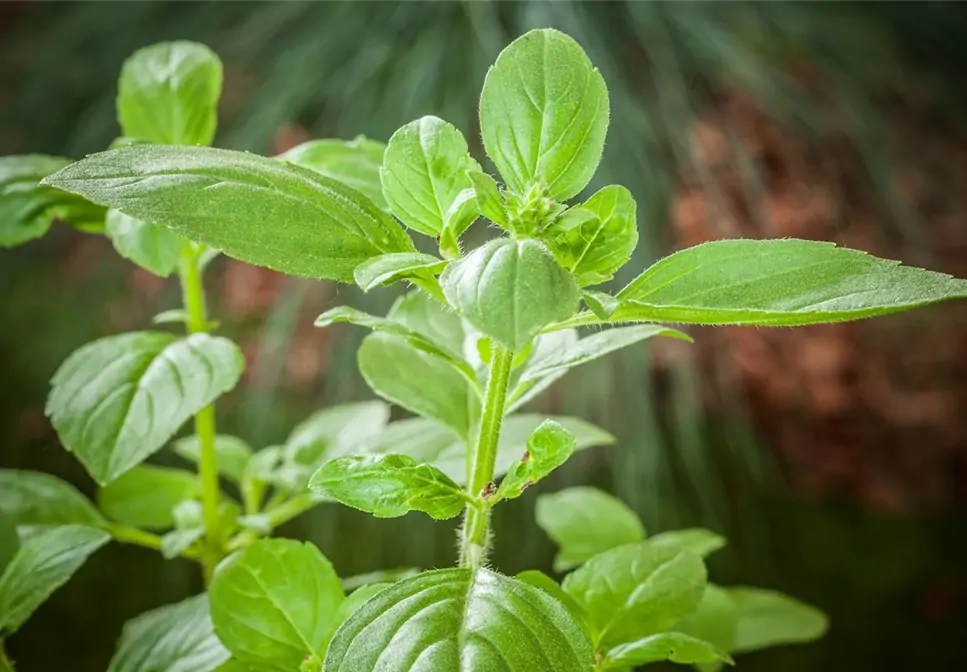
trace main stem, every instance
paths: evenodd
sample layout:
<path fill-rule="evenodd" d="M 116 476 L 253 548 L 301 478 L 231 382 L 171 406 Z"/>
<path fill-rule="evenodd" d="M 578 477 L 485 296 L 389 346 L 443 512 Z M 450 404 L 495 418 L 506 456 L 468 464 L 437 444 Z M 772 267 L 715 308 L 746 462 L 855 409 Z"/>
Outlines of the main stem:
<path fill-rule="evenodd" d="M 214 408 L 210 404 L 195 415 L 195 429 L 199 444 L 199 476 L 202 487 L 202 502 L 205 527 L 206 543 L 202 556 L 206 585 L 223 555 L 219 534 L 219 504 L 220 492 L 215 443 L 215 423 Z M 187 314 L 187 329 L 190 334 L 203 333 L 209 330 L 199 258 L 203 249 L 189 242 L 181 256 L 179 268 L 184 307 Z"/>
<path fill-rule="evenodd" d="M 504 415 L 507 391 L 513 358 L 513 352 L 497 344 L 493 350 L 490 373 L 485 392 L 484 407 L 476 443 L 468 458 L 468 488 L 470 496 L 479 497 L 484 494 L 493 481 L 499 437 Z M 482 498 L 479 505 L 468 505 L 460 543 L 460 566 L 476 569 L 484 564 L 488 545 L 490 508 Z"/>

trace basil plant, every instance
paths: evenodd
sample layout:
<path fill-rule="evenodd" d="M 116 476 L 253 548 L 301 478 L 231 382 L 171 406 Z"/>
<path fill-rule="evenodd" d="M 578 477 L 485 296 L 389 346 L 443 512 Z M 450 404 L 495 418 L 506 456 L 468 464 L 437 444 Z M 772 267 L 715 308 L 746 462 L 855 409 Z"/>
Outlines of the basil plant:
<path fill-rule="evenodd" d="M 708 529 L 671 531 L 649 536 L 628 506 L 591 487 L 572 488 L 538 498 L 537 522 L 561 548 L 553 567 L 563 580 L 532 570 L 510 578 L 489 564 L 491 510 L 547 476 L 577 451 L 614 441 L 607 432 L 581 420 L 521 412 L 525 405 L 576 366 L 654 337 L 691 339 L 671 324 L 796 326 L 877 316 L 967 295 L 967 282 L 821 242 L 798 240 L 723 240 L 688 248 L 660 260 L 614 294 L 597 289 L 629 261 L 638 239 L 635 202 L 627 188 L 613 184 L 578 202 L 600 162 L 610 118 L 606 82 L 576 41 L 555 30 L 534 30 L 502 51 L 484 80 L 479 109 L 483 146 L 499 175 L 489 175 L 471 155 L 461 130 L 431 115 L 402 126 L 385 144 L 365 139 L 311 141 L 275 158 L 211 148 L 221 81 L 219 60 L 202 45 L 176 41 L 139 51 L 126 63 L 119 82 L 118 115 L 123 135 L 113 148 L 73 163 L 53 157 L 8 157 L 0 163 L 0 240 L 10 246 L 42 235 L 55 219 L 107 234 L 120 254 L 160 275 L 178 273 L 185 304 L 156 318 L 185 324 L 187 336 L 152 330 L 109 337 L 81 347 L 57 371 L 46 411 L 62 441 L 101 486 L 97 508 L 68 485 L 40 473 L 3 472 L 0 632 L 6 638 L 95 550 L 112 538 L 199 560 L 207 580 L 207 593 L 139 616 L 125 627 L 109 672 L 184 670 L 193 672 L 626 671 L 661 660 L 715 670 L 745 651 L 816 639 L 828 626 L 822 612 L 774 591 L 709 584 L 704 558 L 726 542 Z M 317 318 L 319 328 L 344 321 L 371 330 L 358 351 L 359 370 L 376 395 L 416 416 L 389 424 L 387 403 L 369 402 L 323 410 L 295 429 L 285 444 L 254 451 L 241 439 L 216 434 L 212 403 L 237 384 L 244 362 L 237 346 L 212 332 L 200 279 L 206 262 L 218 253 L 292 275 L 356 284 L 365 291 L 401 282 L 410 286 L 384 317 L 338 306 Z M 276 526 L 320 502 L 337 502 L 386 518 L 417 511 L 437 519 L 463 518 L 454 568 L 341 578 L 320 551 L 309 543 L 267 538 Z M 167 447 L 198 467 L 198 472 L 144 465 L 144 460 Z M 467 250 L 463 235 L 476 221 L 497 233 L 488 243 Z M 171 441 L 182 425 L 194 417 L 195 435 Z"/>

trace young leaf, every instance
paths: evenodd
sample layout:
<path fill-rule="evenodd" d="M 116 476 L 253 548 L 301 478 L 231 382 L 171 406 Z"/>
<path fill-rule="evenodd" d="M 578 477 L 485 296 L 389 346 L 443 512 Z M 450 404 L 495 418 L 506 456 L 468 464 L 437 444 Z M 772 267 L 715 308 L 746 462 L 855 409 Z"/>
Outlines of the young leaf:
<path fill-rule="evenodd" d="M 392 334 L 374 333 L 364 339 L 357 353 L 360 372 L 368 385 L 381 397 L 413 412 L 436 421 L 450 428 L 462 437 L 468 437 L 479 410 L 480 402 L 464 375 L 448 363 L 413 347 L 405 340 Z"/>
<path fill-rule="evenodd" d="M 151 319 L 154 324 L 164 324 L 175 323 L 188 324 L 189 318 L 187 311 L 183 309 L 170 309 L 157 314 Z"/>
<path fill-rule="evenodd" d="M 474 189 L 466 188 L 458 194 L 448 209 L 444 217 L 444 228 L 440 236 L 439 245 L 442 254 L 449 259 L 458 258 L 461 253 L 459 238 L 465 231 L 478 218 L 479 210 Z M 473 172 L 468 171 L 468 175 Z"/>
<path fill-rule="evenodd" d="M 611 317 L 612 321 L 664 321 L 719 325 L 724 324 L 771 326 L 790 326 L 843 321 L 888 314 L 952 298 L 967 297 L 967 281 L 873 257 L 859 251 L 837 247 L 831 243 L 789 239 L 774 240 L 726 240 L 707 243 L 683 250 L 657 262 L 618 294 L 621 305 Z"/>
<path fill-rule="evenodd" d="M 448 301 L 464 318 L 483 333 L 515 351 L 527 347 L 543 326 L 566 319 L 576 312 L 579 299 L 579 290 L 571 274 L 559 265 L 544 244 L 532 239 L 514 240 L 503 238 L 491 241 L 460 260 L 452 262 L 441 275 L 440 281 Z"/>
<path fill-rule="evenodd" d="M 620 304 L 616 298 L 606 293 L 592 290 L 583 290 L 581 296 L 585 304 L 594 314 L 600 320 L 604 322 L 607 321 Z"/>
<path fill-rule="evenodd" d="M 527 32 L 503 50 L 486 76 L 480 100 L 480 126 L 485 148 L 511 190 L 521 193 L 536 180 L 543 181 L 551 198 L 561 201 L 574 197 L 587 185 L 596 170 L 602 154 L 609 118 L 608 92 L 602 76 L 593 66 L 581 47 L 570 37 L 551 28 Z"/>
<path fill-rule="evenodd" d="M 218 468 L 220 475 L 237 484 L 242 481 L 247 464 L 253 453 L 252 449 L 247 442 L 237 437 L 228 435 L 216 435 L 214 442 Z M 173 445 L 174 452 L 184 459 L 196 465 L 200 459 L 200 444 L 197 435 L 193 435 L 177 440 Z"/>
<path fill-rule="evenodd" d="M 105 233 L 111 240 L 118 254 L 158 276 L 167 277 L 176 269 L 182 250 L 186 243 L 185 239 L 169 229 L 139 220 L 112 209 L 108 211 L 105 222 Z"/>
<path fill-rule="evenodd" d="M 593 557 L 563 580 L 562 587 L 586 609 L 595 632 L 594 643 L 608 648 L 664 631 L 697 607 L 704 593 L 706 582 L 706 571 L 702 560 L 695 554 L 653 548 L 644 543 L 636 543 L 617 547 Z"/>
<path fill-rule="evenodd" d="M 562 605 L 541 590 L 520 581 L 483 569 L 446 569 L 427 572 L 385 588 L 363 605 L 339 628 L 330 646 L 323 668 L 327 672 L 402 672 L 420 670 L 462 670 L 477 672 L 539 670 L 543 672 L 585 672 L 592 667 L 592 651 L 584 633 Z"/>
<path fill-rule="evenodd" d="M 554 561 L 554 569 L 560 572 L 576 567 L 596 555 L 626 544 L 642 541 L 646 536 L 644 528 L 639 518 L 624 502 L 595 488 L 580 486 L 537 497 L 536 514 L 538 525 L 561 547 Z"/>
<path fill-rule="evenodd" d="M 381 209 L 388 212 L 389 207 L 383 195 L 379 172 L 386 147 L 384 143 L 358 136 L 350 141 L 331 139 L 313 140 L 300 144 L 275 158 L 301 166 L 348 185 L 366 196 Z"/>
<path fill-rule="evenodd" d="M 802 643 L 812 641 L 822 636 L 828 628 L 828 618 L 817 609 L 776 591 L 746 587 L 732 587 L 727 590 L 738 611 L 739 618 L 736 630 L 734 652 L 746 652 L 783 644 Z"/>
<path fill-rule="evenodd" d="M 293 275 L 353 282 L 353 271 L 361 262 L 384 253 L 413 251 L 413 245 L 406 233 L 371 201 L 343 183 L 298 166 L 247 153 L 201 147 L 176 147 L 157 145 L 136 145 L 94 154 L 49 176 L 44 183 L 84 196 L 93 202 L 117 209 L 133 217 L 165 226 L 190 239 L 208 245 L 238 259 Z"/>
<path fill-rule="evenodd" d="M 704 558 L 725 546 L 727 542 L 725 538 L 709 530 L 702 528 L 692 528 L 680 530 L 668 531 L 649 537 L 648 544 L 652 546 L 673 549 L 677 551 L 687 550 Z"/>
<path fill-rule="evenodd" d="M 46 410 L 65 448 L 75 453 L 96 481 L 104 486 L 161 448 L 187 419 L 236 385 L 245 364 L 238 346 L 226 339 L 199 333 L 180 340 L 171 334 L 153 332 L 134 332 L 101 339 L 88 344 L 73 353 L 55 373 Z"/>
<path fill-rule="evenodd" d="M 117 651 L 112 659 L 107 672 L 211 672 L 228 660 L 230 654 L 214 634 L 209 608 L 208 594 L 201 594 L 178 603 L 166 605 L 142 614 L 126 623 L 122 631 Z"/>
<path fill-rule="evenodd" d="M 460 514 L 466 503 L 466 495 L 456 483 L 438 469 L 428 464 L 417 463 L 412 457 L 400 454 L 362 455 L 341 457 L 325 463 L 310 480 L 309 487 L 317 494 L 334 499 L 348 506 L 362 510 L 381 518 L 399 517 L 413 510 L 421 511 L 437 519 L 448 519 Z"/>
<path fill-rule="evenodd" d="M 100 490 L 98 498 L 100 507 L 108 517 L 125 524 L 141 528 L 164 530 L 174 526 L 173 510 L 182 501 L 197 498 L 201 493 L 201 484 L 196 474 L 184 470 L 146 465 L 140 465 L 123 474 Z"/>
<path fill-rule="evenodd" d="M 345 598 L 338 577 L 327 559 L 312 544 L 282 539 L 258 541 L 225 561 L 216 572 L 209 589 L 211 613 L 215 634 L 237 660 L 278 672 L 294 672 L 310 656 L 322 656 L 337 624 L 336 616 Z"/>
<path fill-rule="evenodd" d="M 509 221 L 506 207 L 500 195 L 496 181 L 488 174 L 476 171 L 469 171 L 468 176 L 473 186 L 479 211 L 481 215 L 505 229 L 509 230 Z"/>
<path fill-rule="evenodd" d="M 209 145 L 213 140 L 217 124 L 217 106 L 222 87 L 222 65 L 217 56 L 204 45 L 186 41 L 177 41 L 157 44 L 138 50 L 124 63 L 118 84 L 117 110 L 119 123 L 124 136 L 147 142 L 180 145 Z"/>
<path fill-rule="evenodd" d="M 469 156 L 466 142 L 459 130 L 438 117 L 426 116 L 402 127 L 393 134 L 386 148 L 380 173 L 384 195 L 393 213 L 407 226 L 428 236 L 437 237 L 443 232 L 448 211 L 462 191 L 472 186 L 467 175 L 468 170 L 479 170 L 479 165 Z"/>
<path fill-rule="evenodd" d="M 547 476 L 555 469 L 562 465 L 573 453 L 576 447 L 575 437 L 560 424 L 552 420 L 547 420 L 538 427 L 527 441 L 527 448 L 522 458 L 511 466 L 500 486 L 496 496 L 496 500 L 516 498 L 520 496 L 526 488 Z"/>
<path fill-rule="evenodd" d="M 0 514 L 9 519 L 16 525 L 61 525 L 74 523 L 98 527 L 105 522 L 104 518 L 86 497 L 73 486 L 51 475 L 38 472 L 19 470 L 0 470 Z"/>
<path fill-rule="evenodd" d="M 377 286 L 390 284 L 401 279 L 417 277 L 435 282 L 435 276 L 446 267 L 447 262 L 434 256 L 413 252 L 407 252 L 381 255 L 373 258 L 363 263 L 354 270 L 354 278 L 356 283 L 363 291 L 367 292 Z"/>
<path fill-rule="evenodd" d="M 71 159 L 42 155 L 0 156 L 0 247 L 14 247 L 44 235 L 55 220 L 65 221 L 80 228 L 104 222 L 104 209 L 94 205 L 79 197 L 61 190 L 39 184 L 42 179 L 72 163 Z"/>
<path fill-rule="evenodd" d="M 678 632 L 667 632 L 650 636 L 611 648 L 604 659 L 602 669 L 606 670 L 624 666 L 640 666 L 665 660 L 682 664 L 710 663 L 721 661 L 734 664 L 728 654 L 706 641 Z"/>
<path fill-rule="evenodd" d="M 90 555 L 106 543 L 110 538 L 106 532 L 82 525 L 65 525 L 41 530 L 24 541 L 16 555 L 6 568 L 0 580 L 0 630 L 6 635 L 14 633 L 44 601 L 73 575 Z"/>

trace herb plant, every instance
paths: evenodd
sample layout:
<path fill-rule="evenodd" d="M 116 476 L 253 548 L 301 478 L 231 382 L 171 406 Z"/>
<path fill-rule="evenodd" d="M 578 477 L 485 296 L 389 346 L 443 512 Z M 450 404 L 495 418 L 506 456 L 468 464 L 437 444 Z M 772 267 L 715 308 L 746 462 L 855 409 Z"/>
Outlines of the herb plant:
<path fill-rule="evenodd" d="M 574 488 L 538 498 L 537 520 L 561 548 L 554 565 L 563 582 L 532 570 L 511 578 L 489 567 L 490 511 L 553 472 L 576 450 L 610 442 L 608 434 L 577 419 L 539 417 L 519 410 L 575 366 L 653 337 L 690 338 L 663 323 L 793 326 L 877 316 L 967 295 L 967 282 L 821 242 L 786 240 L 720 240 L 679 251 L 657 262 L 615 294 L 589 288 L 606 282 L 628 261 L 637 243 L 636 205 L 628 189 L 609 185 L 576 205 L 602 157 L 609 116 L 608 88 L 579 45 L 556 30 L 536 30 L 508 45 L 487 75 L 479 104 L 482 143 L 502 182 L 483 171 L 458 128 L 428 116 L 401 127 L 385 146 L 370 140 L 312 142 L 274 158 L 205 147 L 212 139 L 219 73 L 215 57 L 198 45 L 174 43 L 138 52 L 122 73 L 118 115 L 129 142 L 64 167 L 8 158 L 3 196 L 21 199 L 9 211 L 5 240 L 18 242 L 40 234 L 54 217 L 79 223 L 106 207 L 106 231 L 121 253 L 158 272 L 180 271 L 186 310 L 167 317 L 187 322 L 189 337 L 149 332 L 112 337 L 81 348 L 55 374 L 48 411 L 62 440 L 103 487 L 100 512 L 67 486 L 41 475 L 8 473 L 2 501 L 24 539 L 0 580 L 0 623 L 6 636 L 95 549 L 112 536 L 200 559 L 211 582 L 205 595 L 148 613 L 126 626 L 112 671 L 179 669 L 231 672 L 462 670 L 466 672 L 627 670 L 663 659 L 713 670 L 743 651 L 819 637 L 826 619 L 813 608 L 771 591 L 709 585 L 703 558 L 725 542 L 707 529 L 666 532 L 648 538 L 638 518 L 621 502 L 591 488 Z M 382 403 L 331 409 L 293 433 L 286 445 L 251 453 L 242 443 L 215 435 L 211 402 L 237 382 L 242 362 L 235 345 L 210 333 L 201 291 L 201 269 L 211 250 L 290 274 L 357 284 L 364 290 L 403 281 L 413 286 L 383 318 L 340 306 L 318 317 L 319 327 L 346 321 L 372 330 L 358 350 L 360 373 L 379 396 L 420 416 L 388 424 Z M 391 581 L 341 580 L 316 547 L 292 541 L 260 539 L 275 525 L 316 502 L 329 499 L 387 518 L 418 510 L 440 520 L 462 516 L 457 565 Z M 197 436 L 174 445 L 199 463 L 199 477 L 140 465 L 194 415 Z M 479 218 L 499 228 L 499 236 L 466 252 L 461 237 Z M 218 491 L 218 473 L 240 482 L 240 505 Z M 577 327 L 607 327 L 579 339 Z M 175 526 L 162 538 L 144 528 Z M 422 235 L 420 252 L 405 228 Z"/>

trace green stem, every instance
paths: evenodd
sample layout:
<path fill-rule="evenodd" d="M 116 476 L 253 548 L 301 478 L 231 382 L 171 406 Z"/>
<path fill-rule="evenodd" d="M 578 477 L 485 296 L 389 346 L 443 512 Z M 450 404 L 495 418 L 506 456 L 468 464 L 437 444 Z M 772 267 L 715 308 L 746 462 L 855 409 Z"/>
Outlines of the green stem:
<path fill-rule="evenodd" d="M 158 535 L 136 528 L 124 525 L 112 523 L 104 529 L 118 542 L 132 544 L 155 550 L 161 550 L 162 544 L 162 538 Z M 182 550 L 181 556 L 191 559 L 198 559 L 198 555 L 191 549 Z"/>
<path fill-rule="evenodd" d="M 213 406 L 206 406 L 195 415 L 195 430 L 200 445 L 199 476 L 202 487 L 202 502 L 205 527 L 206 546 L 202 555 L 206 581 L 210 580 L 216 566 L 225 553 L 220 542 L 219 525 L 220 521 L 219 510 L 220 489 L 215 446 L 215 419 Z M 205 248 L 188 243 L 180 259 L 179 274 L 182 286 L 183 303 L 188 316 L 187 325 L 189 334 L 204 333 L 209 330 L 199 258 Z"/>
<path fill-rule="evenodd" d="M 0 639 L 0 672 L 14 672 L 14 666 L 12 660 L 7 655 L 4 648 L 4 643 L 2 639 Z"/>
<path fill-rule="evenodd" d="M 471 497 L 481 497 L 493 481 L 499 437 L 504 415 L 507 391 L 513 359 L 513 352 L 497 344 L 493 350 L 490 373 L 486 388 L 483 411 L 476 443 L 472 452 L 468 454 L 468 491 Z M 460 566 L 478 569 L 485 561 L 488 544 L 490 507 L 482 501 L 475 506 L 468 503 L 460 544 Z"/>

